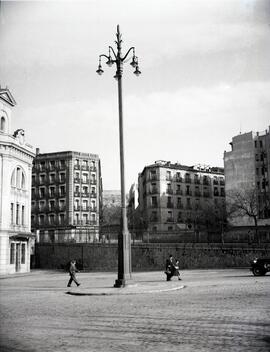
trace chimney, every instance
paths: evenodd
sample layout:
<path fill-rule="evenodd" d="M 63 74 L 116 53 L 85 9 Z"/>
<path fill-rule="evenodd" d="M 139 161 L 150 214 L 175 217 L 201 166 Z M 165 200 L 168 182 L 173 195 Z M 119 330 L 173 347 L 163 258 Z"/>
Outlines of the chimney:
<path fill-rule="evenodd" d="M 37 156 L 40 152 L 40 148 L 36 148 L 36 154 Z"/>

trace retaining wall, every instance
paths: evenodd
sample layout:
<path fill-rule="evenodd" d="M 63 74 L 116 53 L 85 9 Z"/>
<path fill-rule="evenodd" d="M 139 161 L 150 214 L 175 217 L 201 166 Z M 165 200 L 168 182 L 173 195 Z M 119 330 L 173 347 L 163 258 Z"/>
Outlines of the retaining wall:
<path fill-rule="evenodd" d="M 234 244 L 230 245 L 212 244 L 138 244 L 132 245 L 132 271 L 139 271 L 163 270 L 165 261 L 170 253 L 180 261 L 180 269 L 210 268 L 222 268 L 245 267 L 250 265 L 250 261 L 257 257 L 270 257 L 270 245 L 267 244 L 261 247 L 248 246 L 247 244 Z M 35 267 L 43 269 L 66 269 L 68 262 L 72 259 L 76 259 L 79 267 L 84 270 L 89 271 L 117 271 L 118 263 L 118 249 L 117 244 L 81 244 L 77 243 L 67 244 L 68 243 L 42 244 L 36 244 L 35 257 Z"/>

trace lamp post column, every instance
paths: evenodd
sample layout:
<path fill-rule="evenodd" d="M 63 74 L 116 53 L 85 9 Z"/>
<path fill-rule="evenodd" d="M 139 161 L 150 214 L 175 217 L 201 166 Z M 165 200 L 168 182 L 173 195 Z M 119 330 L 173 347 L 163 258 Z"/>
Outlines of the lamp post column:
<path fill-rule="evenodd" d="M 104 56 L 107 60 L 106 64 L 110 67 L 115 63 L 117 68 L 115 77 L 118 83 L 118 96 L 119 118 L 119 136 L 120 158 L 121 193 L 121 227 L 118 236 L 118 277 L 115 281 L 114 287 L 124 287 L 131 278 L 131 245 L 130 234 L 128 230 L 126 207 L 125 175 L 124 156 L 123 120 L 122 91 L 122 82 L 123 64 L 130 52 L 133 52 L 132 62 L 129 64 L 135 69 L 134 74 L 138 77 L 141 73 L 138 64 L 138 58 L 135 54 L 135 48 L 131 47 L 123 57 L 121 52 L 122 42 L 119 26 L 118 24 L 116 35 L 117 39 L 115 43 L 117 44 L 117 52 L 109 45 L 109 55 L 103 54 L 99 55 L 99 63 L 97 72 L 100 76 L 104 72 L 101 65 L 101 60 Z"/>
<path fill-rule="evenodd" d="M 130 234 L 128 230 L 126 207 L 125 175 L 125 167 L 124 146 L 123 123 L 123 114 L 122 91 L 122 76 L 123 66 L 121 58 L 121 37 L 120 33 L 119 26 L 117 26 L 117 49 L 118 49 L 116 62 L 117 68 L 117 72 L 116 72 L 118 84 L 118 97 L 119 119 L 119 137 L 120 159 L 120 166 L 121 188 L 121 227 L 120 232 L 118 236 L 118 277 L 114 285 L 116 287 L 123 287 L 126 285 L 127 281 L 131 279 L 131 251 Z"/>

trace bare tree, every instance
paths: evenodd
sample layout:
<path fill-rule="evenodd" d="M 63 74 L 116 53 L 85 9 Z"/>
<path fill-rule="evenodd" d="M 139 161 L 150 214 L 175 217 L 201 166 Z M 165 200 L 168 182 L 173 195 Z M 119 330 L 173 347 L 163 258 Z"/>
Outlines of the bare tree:
<path fill-rule="evenodd" d="M 258 193 L 255 187 L 250 188 L 245 188 L 237 190 L 231 190 L 226 193 L 227 203 L 227 208 L 228 212 L 231 217 L 247 216 L 253 220 L 255 229 L 255 234 L 258 241 L 259 241 L 258 234 L 258 226 L 259 208 Z"/>

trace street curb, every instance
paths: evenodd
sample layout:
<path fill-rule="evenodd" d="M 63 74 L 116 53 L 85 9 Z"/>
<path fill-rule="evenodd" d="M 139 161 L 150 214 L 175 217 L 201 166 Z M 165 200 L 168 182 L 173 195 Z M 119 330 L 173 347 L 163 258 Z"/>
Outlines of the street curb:
<path fill-rule="evenodd" d="M 125 291 L 124 289 L 120 289 L 121 291 L 117 291 L 119 289 L 115 289 L 111 288 L 116 292 L 79 292 L 67 291 L 66 294 L 77 296 L 100 296 L 127 295 L 145 294 L 160 293 L 165 292 L 174 291 L 186 288 L 185 284 L 180 286 L 171 288 L 163 289 L 150 290 L 134 291 Z"/>

